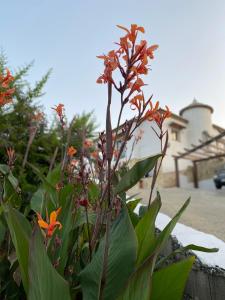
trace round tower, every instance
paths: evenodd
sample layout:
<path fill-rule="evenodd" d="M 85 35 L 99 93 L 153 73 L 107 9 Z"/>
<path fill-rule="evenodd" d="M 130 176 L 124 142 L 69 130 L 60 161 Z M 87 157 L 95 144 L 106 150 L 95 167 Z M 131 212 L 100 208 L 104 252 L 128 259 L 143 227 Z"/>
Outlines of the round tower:
<path fill-rule="evenodd" d="M 186 130 L 186 145 L 189 146 L 192 144 L 196 145 L 201 144 L 199 140 L 204 141 L 205 141 L 213 135 L 212 121 L 211 116 L 213 112 L 213 108 L 211 106 L 198 102 L 195 98 L 194 101 L 189 105 L 180 110 L 180 116 L 181 116 L 189 121 L 188 122 Z"/>

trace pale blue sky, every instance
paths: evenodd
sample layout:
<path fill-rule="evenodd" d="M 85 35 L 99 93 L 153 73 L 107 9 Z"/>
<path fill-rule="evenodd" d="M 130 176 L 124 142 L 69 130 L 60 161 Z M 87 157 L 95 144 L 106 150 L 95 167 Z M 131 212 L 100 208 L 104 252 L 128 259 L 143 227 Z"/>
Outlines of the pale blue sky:
<path fill-rule="evenodd" d="M 60 102 L 65 104 L 66 112 L 69 118 L 75 113 L 94 109 L 99 122 L 103 127 L 106 102 L 106 86 L 95 84 L 96 80 L 102 69 L 102 64 L 95 56 L 114 48 L 113 42 L 117 40 L 121 33 L 114 25 L 118 24 L 129 26 L 132 22 L 145 26 L 146 32 L 145 38 L 151 43 L 157 43 L 161 47 L 155 54 L 155 59 L 152 65 L 152 71 L 145 81 L 150 84 L 145 89 L 147 95 L 153 93 L 155 99 L 160 101 L 162 105 L 166 104 L 176 113 L 184 106 L 190 103 L 195 97 L 200 101 L 213 106 L 215 110 L 213 117 L 214 122 L 225 127 L 225 0 L 137 0 L 121 1 L 83 0 L 15 0 L 1 2 L 0 35 L 0 45 L 6 52 L 11 66 L 21 66 L 35 59 L 35 64 L 28 79 L 32 82 L 40 78 L 49 68 L 53 68 L 53 72 L 45 89 L 46 95 L 40 100 L 48 114 L 52 114 L 50 107 Z M 113 119 L 115 123 L 115 114 L 119 104 L 115 98 Z M 131 112 L 127 111 L 125 117 L 130 118 Z"/>

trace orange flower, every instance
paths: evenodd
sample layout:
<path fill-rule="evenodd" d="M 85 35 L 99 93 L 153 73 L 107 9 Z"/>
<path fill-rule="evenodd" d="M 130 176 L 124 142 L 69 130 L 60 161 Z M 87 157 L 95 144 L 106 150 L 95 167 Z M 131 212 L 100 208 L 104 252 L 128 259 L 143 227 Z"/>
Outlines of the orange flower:
<path fill-rule="evenodd" d="M 43 120 L 44 116 L 45 115 L 41 112 L 39 112 L 35 113 L 32 117 L 32 120 L 36 122 L 39 122 Z"/>
<path fill-rule="evenodd" d="M 126 37 L 134 44 L 137 36 L 137 32 L 139 31 L 143 33 L 145 32 L 144 27 L 139 26 L 136 24 L 131 24 L 131 27 L 129 31 L 127 28 L 126 28 L 122 26 L 118 25 L 117 26 L 117 27 L 126 31 L 127 33 Z"/>
<path fill-rule="evenodd" d="M 113 82 L 112 76 L 112 72 L 118 67 L 118 60 L 117 53 L 113 50 L 109 52 L 108 55 L 101 55 L 96 57 L 104 60 L 105 69 L 104 70 L 104 74 L 103 74 L 97 79 L 97 83 L 102 83 Z"/>
<path fill-rule="evenodd" d="M 55 107 L 51 108 L 56 111 L 57 115 L 61 118 L 60 119 L 63 117 L 64 105 L 60 103 L 61 104 L 59 104 Z"/>
<path fill-rule="evenodd" d="M 72 146 L 70 146 L 67 151 L 67 155 L 71 157 L 73 157 L 77 152 L 77 150 Z"/>
<path fill-rule="evenodd" d="M 159 105 L 159 101 L 156 102 L 155 107 L 153 107 L 153 105 L 151 101 L 149 102 L 150 106 L 150 109 L 146 111 L 148 112 L 145 113 L 145 119 L 149 119 L 147 120 L 151 121 L 156 118 L 157 112 L 158 114 Z"/>
<path fill-rule="evenodd" d="M 8 88 L 8 86 L 13 80 L 14 82 L 14 78 L 11 74 L 9 70 L 10 69 L 6 69 L 6 75 L 4 76 L 5 75 L 0 75 L 0 80 L 2 88 Z"/>
<path fill-rule="evenodd" d="M 153 52 L 158 49 L 158 45 L 153 45 L 149 47 L 146 52 L 149 58 L 152 59 L 154 58 Z"/>
<path fill-rule="evenodd" d="M 99 151 L 95 150 L 97 151 L 94 151 L 91 153 L 91 157 L 95 159 L 97 159 L 99 156 Z"/>
<path fill-rule="evenodd" d="M 50 215 L 50 220 L 49 224 L 45 221 L 44 221 L 39 213 L 37 213 L 38 219 L 38 223 L 40 227 L 41 228 L 45 229 L 47 234 L 47 237 L 51 237 L 53 234 L 56 227 L 58 226 L 60 230 L 62 228 L 62 224 L 58 221 L 57 222 L 57 218 L 61 211 L 61 207 L 56 210 L 57 211 L 52 211 Z"/>
<path fill-rule="evenodd" d="M 144 100 L 144 96 L 141 94 L 139 94 L 135 96 L 129 101 L 131 105 L 131 109 L 133 110 L 137 109 L 140 110 L 141 108 L 142 103 Z"/>
<path fill-rule="evenodd" d="M 157 111 L 154 115 L 153 113 L 152 120 L 154 120 L 160 129 L 161 128 L 162 128 L 163 123 L 165 120 L 166 119 L 170 117 L 172 113 L 171 112 L 168 107 L 169 106 L 166 106 L 166 110 Z"/>
<path fill-rule="evenodd" d="M 84 143 L 84 148 L 89 148 L 93 146 L 93 142 L 90 140 L 85 140 Z"/>
<path fill-rule="evenodd" d="M 141 87 L 145 85 L 142 79 L 140 78 L 139 78 L 132 84 L 131 91 L 132 92 L 136 91 L 141 92 Z"/>
<path fill-rule="evenodd" d="M 15 91 L 15 88 L 10 88 L 9 85 L 14 81 L 14 77 L 13 77 L 8 69 L 6 69 L 6 74 L 5 76 L 0 74 L 0 106 L 2 106 L 11 102 L 12 102 L 12 97 Z"/>

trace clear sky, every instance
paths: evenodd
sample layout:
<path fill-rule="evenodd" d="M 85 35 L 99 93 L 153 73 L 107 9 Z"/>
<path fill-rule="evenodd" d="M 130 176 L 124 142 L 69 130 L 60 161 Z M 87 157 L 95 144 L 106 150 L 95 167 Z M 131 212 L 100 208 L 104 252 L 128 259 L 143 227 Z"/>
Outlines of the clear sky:
<path fill-rule="evenodd" d="M 146 31 L 145 39 L 152 43 L 157 43 L 160 47 L 156 53 L 150 74 L 145 80 L 149 85 L 145 89 L 146 95 L 153 93 L 155 100 L 159 100 L 163 107 L 166 103 L 176 114 L 183 107 L 187 105 L 195 98 L 214 107 L 213 122 L 225 127 L 225 0 L 131 0 L 127 1 L 117 0 L 111 1 L 91 0 L 15 0 L 1 2 L 0 33 L 0 45 L 8 56 L 9 65 L 13 67 L 21 66 L 35 59 L 34 66 L 28 80 L 32 82 L 39 79 L 49 68 L 53 68 L 53 72 L 45 89 L 46 95 L 39 101 L 44 105 L 46 113 L 52 114 L 51 107 L 60 102 L 65 104 L 66 113 L 70 119 L 77 112 L 94 110 L 99 123 L 103 128 L 106 103 L 106 86 L 96 84 L 96 80 L 103 68 L 102 63 L 96 56 L 114 48 L 113 42 L 119 39 L 121 31 L 115 27 L 116 23 L 127 26 L 132 23 L 136 23 L 145 27 Z M 114 98 L 113 122 L 119 102 Z M 127 111 L 124 117 L 129 118 L 132 112 Z"/>

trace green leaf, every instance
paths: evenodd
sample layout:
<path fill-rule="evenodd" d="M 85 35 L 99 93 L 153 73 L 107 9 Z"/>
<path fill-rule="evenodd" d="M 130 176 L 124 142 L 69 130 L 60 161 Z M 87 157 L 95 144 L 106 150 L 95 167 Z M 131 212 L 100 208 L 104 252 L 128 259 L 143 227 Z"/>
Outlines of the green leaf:
<path fill-rule="evenodd" d="M 158 271 L 153 274 L 152 285 L 152 289 L 151 300 L 181 300 L 183 296 L 184 288 L 190 272 L 195 259 L 194 257 L 189 257 L 189 258 L 173 264 L 165 268 Z"/>
<path fill-rule="evenodd" d="M 158 155 L 153 156 L 143 160 L 139 161 L 129 170 L 125 174 L 120 180 L 115 189 L 115 194 L 120 194 L 121 192 L 129 190 L 132 187 L 142 178 L 149 172 L 153 169 L 158 159 L 161 155 L 162 154 L 158 154 Z"/>
<path fill-rule="evenodd" d="M 168 224 L 164 229 L 159 235 L 157 239 L 156 245 L 157 249 L 157 252 L 159 252 L 165 245 L 169 237 L 175 226 L 182 214 L 189 204 L 190 202 L 190 197 L 184 204 L 175 216 Z"/>
<path fill-rule="evenodd" d="M 217 248 L 208 248 L 201 246 L 193 244 L 190 244 L 186 246 L 181 248 L 181 251 L 189 250 L 193 250 L 202 252 L 211 253 L 217 252 L 220 250 Z"/>
<path fill-rule="evenodd" d="M 9 174 L 10 170 L 9 166 L 4 164 L 0 164 L 0 174 L 1 172 L 4 176 L 5 175 Z"/>
<path fill-rule="evenodd" d="M 89 182 L 88 189 L 88 197 L 90 201 L 95 203 L 98 198 L 100 194 L 99 186 L 96 183 L 92 182 L 90 184 Z"/>
<path fill-rule="evenodd" d="M 47 181 L 53 186 L 54 186 L 60 181 L 61 169 L 61 165 L 57 165 L 52 171 L 48 173 L 47 177 Z"/>
<path fill-rule="evenodd" d="M 12 185 L 10 181 L 9 180 L 9 176 L 6 176 L 4 179 L 4 183 L 3 192 L 4 190 L 3 197 L 4 201 L 9 203 L 14 207 L 19 208 L 21 204 L 21 198 L 17 191 Z"/>
<path fill-rule="evenodd" d="M 136 199 L 135 199 L 128 201 L 130 202 L 126 202 L 127 207 L 132 211 L 134 211 L 134 210 L 138 204 L 142 199 L 140 198 Z"/>
<path fill-rule="evenodd" d="M 86 224 L 87 220 L 86 219 L 86 214 L 84 209 L 80 207 L 77 211 L 77 213 L 75 221 L 74 228 L 77 228 L 85 224 Z M 88 218 L 89 224 L 90 224 L 94 225 L 96 220 L 96 212 L 88 212 Z"/>
<path fill-rule="evenodd" d="M 149 256 L 132 274 L 127 282 L 125 286 L 121 291 L 120 296 L 115 299 L 120 300 L 138 300 L 136 299 L 144 300 L 148 300 L 150 299 L 151 289 L 151 284 L 152 272 L 154 260 L 154 256 Z"/>
<path fill-rule="evenodd" d="M 51 172 L 47 177 L 47 179 L 39 170 L 39 169 L 32 164 L 28 162 L 27 161 L 27 165 L 29 165 L 35 173 L 40 179 L 43 183 L 43 189 L 49 194 L 50 198 L 51 201 L 55 209 L 56 208 L 58 207 L 57 198 L 57 192 L 54 184 L 55 176 L 58 176 L 57 169 L 56 171 L 56 175 L 55 173 L 51 174 Z"/>
<path fill-rule="evenodd" d="M 139 222 L 135 229 L 137 235 L 138 241 L 138 249 L 137 268 L 133 274 L 132 274 L 118 299 L 121 300 L 135 300 L 137 299 L 148 300 L 153 298 L 150 298 L 151 292 L 151 286 L 152 276 L 157 256 L 162 248 L 165 244 L 168 238 L 179 218 L 182 213 L 189 203 L 190 199 L 188 199 L 180 210 L 176 215 L 160 234 L 159 236 L 155 236 L 155 220 L 159 210 L 161 206 L 161 201 L 160 196 L 158 193 L 156 199 L 152 203 L 150 207 Z M 161 300 L 168 299 L 166 298 L 161 298 Z M 162 286 L 162 280 L 161 283 Z"/>
<path fill-rule="evenodd" d="M 140 265 L 148 256 L 152 255 L 154 248 L 155 243 L 156 245 L 155 227 L 155 222 L 156 218 L 161 206 L 161 199 L 159 193 L 157 193 L 156 199 L 153 201 L 148 210 L 138 223 L 135 229 L 138 240 L 138 250 L 137 265 Z"/>
<path fill-rule="evenodd" d="M 30 224 L 26 218 L 20 213 L 15 209 L 14 209 L 9 206 L 5 206 L 4 209 L 6 217 L 6 219 L 10 232 L 11 237 L 15 248 L 17 257 L 19 264 L 24 288 L 27 294 L 29 285 L 28 268 L 29 245 L 29 239 L 31 235 L 31 228 Z"/>
<path fill-rule="evenodd" d="M 64 270 L 67 262 L 68 256 L 68 249 L 70 241 L 70 233 L 73 228 L 73 224 L 74 220 L 73 215 L 73 207 L 74 203 L 71 198 L 71 197 L 73 190 L 73 186 L 71 185 L 66 185 L 60 192 L 60 198 L 59 205 L 62 209 L 59 218 L 63 226 L 61 230 L 58 233 L 58 234 L 62 241 L 61 248 L 60 246 L 59 251 L 56 251 L 56 257 L 60 257 L 59 264 L 57 268 L 58 272 L 62 275 L 64 274 Z"/>
<path fill-rule="evenodd" d="M 202 252 L 211 253 L 217 252 L 220 250 L 217 248 L 208 248 L 192 244 L 190 244 L 184 247 L 180 247 L 176 250 L 169 254 L 168 256 L 164 257 L 157 262 L 156 264 L 156 268 L 158 269 L 170 258 L 179 253 L 182 253 L 188 250 L 193 250 Z"/>
<path fill-rule="evenodd" d="M 130 275 L 134 269 L 137 249 L 137 242 L 134 230 L 129 218 L 126 208 L 124 207 L 119 215 L 112 225 L 109 236 L 109 243 L 108 260 L 106 276 L 106 280 L 103 292 L 103 300 L 114 300 Z M 80 274 L 80 277 L 83 295 L 83 300 L 98 300 L 100 295 L 100 291 L 103 267 L 103 259 L 105 244 L 105 238 L 101 240 L 101 241 L 98 249 L 91 261 Z"/>
<path fill-rule="evenodd" d="M 47 255 L 44 245 L 40 230 L 38 227 L 36 227 L 32 236 L 30 243 L 29 268 L 29 280 L 30 284 L 29 289 L 28 300 L 53 300 L 51 299 L 60 300 L 71 300 L 70 294 L 69 287 L 68 283 L 60 276 L 52 265 Z"/>
<path fill-rule="evenodd" d="M 141 200 L 142 199 L 135 199 L 135 200 L 127 202 L 126 203 L 126 204 L 130 218 L 132 223 L 134 227 L 138 224 L 139 220 L 139 218 L 138 214 L 135 213 L 134 210 L 137 205 Z"/>
<path fill-rule="evenodd" d="M 43 210 L 45 199 L 45 192 L 43 188 L 44 187 L 40 187 L 33 195 L 30 202 L 30 208 L 36 212 L 41 213 L 43 212 Z"/>

